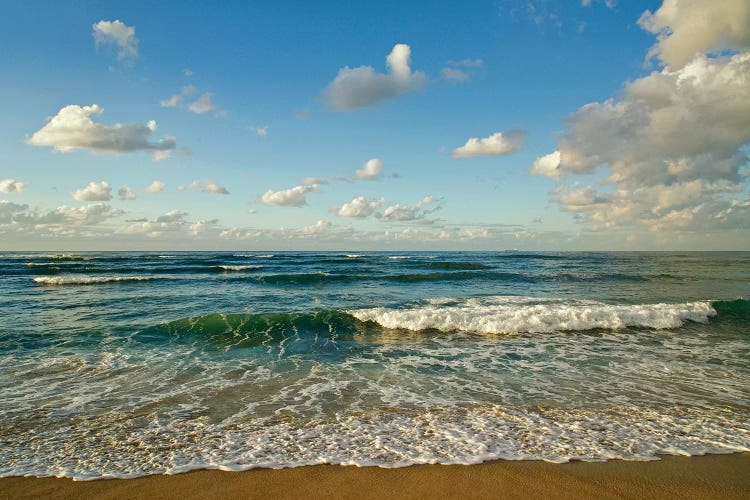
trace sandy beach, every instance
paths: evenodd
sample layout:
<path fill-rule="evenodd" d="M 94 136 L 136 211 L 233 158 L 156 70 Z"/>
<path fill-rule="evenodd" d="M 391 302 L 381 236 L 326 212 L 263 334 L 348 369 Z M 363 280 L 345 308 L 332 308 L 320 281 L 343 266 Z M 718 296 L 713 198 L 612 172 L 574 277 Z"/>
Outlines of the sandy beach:
<path fill-rule="evenodd" d="M 277 470 L 259 469 L 243 472 L 204 470 L 177 475 L 163 475 L 123 480 L 119 479 L 76 482 L 66 478 L 36 478 L 14 477 L 0 479 L 0 499 L 35 498 L 67 499 L 78 498 L 122 499 L 131 498 L 172 499 L 213 498 L 361 498 L 502 498 L 513 499 L 550 498 L 591 499 L 628 498 L 680 498 L 725 499 L 750 497 L 750 454 L 734 454 L 691 457 L 664 457 L 661 461 L 645 462 L 611 461 L 603 463 L 578 462 L 559 464 L 531 461 L 513 462 L 501 461 L 470 466 L 454 465 L 427 465 L 393 469 L 324 465 Z"/>

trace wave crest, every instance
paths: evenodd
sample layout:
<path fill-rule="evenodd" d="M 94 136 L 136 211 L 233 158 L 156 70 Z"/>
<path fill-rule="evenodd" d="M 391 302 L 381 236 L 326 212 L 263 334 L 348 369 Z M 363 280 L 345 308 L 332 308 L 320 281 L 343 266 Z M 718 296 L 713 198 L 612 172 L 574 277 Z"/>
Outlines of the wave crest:
<path fill-rule="evenodd" d="M 710 301 L 703 301 L 675 304 L 612 305 L 591 301 L 564 301 L 557 299 L 546 299 L 500 296 L 468 299 L 432 299 L 423 304 L 394 309 L 381 307 L 348 311 L 360 321 L 371 321 L 389 329 L 404 329 L 416 331 L 435 330 L 446 332 L 460 331 L 490 334 L 547 333 L 558 331 L 581 331 L 599 329 L 619 330 L 628 327 L 643 327 L 657 329 L 671 329 L 680 327 L 687 321 L 706 323 L 709 318 L 717 314 Z"/>
<path fill-rule="evenodd" d="M 116 282 L 127 282 L 150 281 L 158 278 L 147 276 L 120 276 L 118 277 L 108 276 L 43 276 L 34 278 L 33 279 L 34 282 L 45 285 L 61 286 L 66 285 L 83 285 L 98 284 Z"/>

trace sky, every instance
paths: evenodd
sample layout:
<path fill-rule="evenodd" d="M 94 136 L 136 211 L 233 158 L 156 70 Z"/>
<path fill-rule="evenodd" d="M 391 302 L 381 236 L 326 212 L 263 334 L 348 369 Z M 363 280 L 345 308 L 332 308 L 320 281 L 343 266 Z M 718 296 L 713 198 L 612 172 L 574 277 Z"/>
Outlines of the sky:
<path fill-rule="evenodd" d="M 0 1 L 0 250 L 713 250 L 750 250 L 750 0 L 552 0 L 321 2 L 184 2 Z"/>

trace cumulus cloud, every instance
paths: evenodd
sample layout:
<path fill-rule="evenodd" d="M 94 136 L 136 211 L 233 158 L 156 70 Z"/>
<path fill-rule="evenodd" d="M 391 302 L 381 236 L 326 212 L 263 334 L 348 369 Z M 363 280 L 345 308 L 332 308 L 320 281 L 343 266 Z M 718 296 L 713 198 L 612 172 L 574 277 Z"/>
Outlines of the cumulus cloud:
<path fill-rule="evenodd" d="M 385 202 L 385 198 L 375 199 L 368 199 L 363 196 L 359 196 L 348 203 L 346 203 L 339 207 L 334 207 L 331 211 L 342 217 L 361 218 L 365 218 L 371 215 Z"/>
<path fill-rule="evenodd" d="M 213 97 L 213 93 L 207 92 L 200 96 L 197 100 L 188 105 L 188 109 L 192 112 L 198 114 L 202 114 L 210 111 L 216 109 L 216 105 L 212 101 Z"/>
<path fill-rule="evenodd" d="M 143 190 L 147 193 L 158 193 L 162 192 L 165 188 L 166 187 L 164 183 L 158 180 L 155 180 Z"/>
<path fill-rule="evenodd" d="M 39 236 L 77 236 L 90 234 L 87 229 L 122 215 L 124 211 L 116 209 L 107 204 L 99 203 L 76 207 L 61 206 L 49 211 L 43 211 L 32 209 L 26 204 L 16 204 L 0 199 L 0 233 L 24 233 Z"/>
<path fill-rule="evenodd" d="M 715 0 L 707 1 L 685 0 L 664 0 L 662 6 L 653 13 L 646 11 L 639 20 L 640 26 L 650 32 L 658 35 L 658 41 L 649 52 L 649 57 L 657 57 L 665 64 L 675 69 L 679 69 L 688 64 L 699 54 L 714 53 L 727 49 L 750 49 L 750 4 L 745 0 Z"/>
<path fill-rule="evenodd" d="M 102 20 L 93 25 L 93 36 L 97 46 L 106 45 L 111 45 L 117 48 L 117 56 L 120 61 L 134 61 L 138 56 L 138 47 L 139 41 L 135 34 L 135 27 L 128 26 L 119 20 L 111 21 L 106 21 Z"/>
<path fill-rule="evenodd" d="M 107 182 L 101 181 L 103 182 L 91 182 L 83 188 L 75 190 L 72 194 L 74 199 L 78 201 L 108 201 L 112 199 L 111 187 Z"/>
<path fill-rule="evenodd" d="M 118 196 L 119 200 L 124 201 L 128 201 L 135 200 L 136 196 L 134 192 L 127 186 L 122 186 L 118 191 Z"/>
<path fill-rule="evenodd" d="M 0 179 L 0 192 L 7 193 L 14 193 L 21 192 L 25 185 L 24 183 L 10 178 Z"/>
<path fill-rule="evenodd" d="M 197 88 L 192 85 L 187 85 L 182 88 L 178 94 L 174 94 L 165 100 L 161 100 L 159 104 L 163 107 L 175 107 L 187 97 L 193 95 L 197 92 Z"/>
<path fill-rule="evenodd" d="M 303 185 L 284 190 L 276 191 L 269 190 L 261 196 L 261 202 L 267 205 L 297 207 L 301 207 L 307 204 L 306 198 L 307 194 L 318 190 L 319 186 L 318 184 L 314 184 L 310 185 Z"/>
<path fill-rule="evenodd" d="M 396 44 L 386 59 L 387 73 L 378 73 L 372 66 L 362 66 L 355 68 L 344 67 L 340 69 L 337 75 L 324 92 L 324 96 L 330 108 L 337 111 L 345 111 L 374 106 L 385 100 L 422 88 L 427 79 L 424 73 L 420 71 L 412 72 L 410 65 L 411 49 L 407 44 Z"/>
<path fill-rule="evenodd" d="M 430 209 L 424 207 L 438 202 L 433 196 L 427 196 L 418 202 L 413 206 L 406 206 L 398 204 L 387 207 L 379 216 L 382 221 L 393 222 L 401 222 L 418 220 L 422 219 L 431 213 L 442 208 L 438 205 Z"/>
<path fill-rule="evenodd" d="M 176 232 L 186 230 L 189 224 L 186 219 L 187 213 L 179 210 L 173 210 L 152 220 L 141 220 L 133 221 L 118 228 L 115 233 L 130 235 L 143 235 L 154 238 L 168 232 Z"/>
<path fill-rule="evenodd" d="M 464 145 L 453 150 L 452 157 L 458 159 L 479 156 L 489 156 L 506 155 L 519 150 L 524 146 L 526 133 L 519 130 L 513 130 L 503 133 L 497 132 L 485 138 L 472 137 L 468 139 Z"/>
<path fill-rule="evenodd" d="M 167 137 L 156 142 L 149 142 L 149 139 L 156 129 L 156 122 L 152 120 L 144 124 L 136 124 L 107 126 L 93 122 L 92 117 L 103 112 L 102 108 L 95 104 L 90 106 L 69 105 L 64 107 L 27 141 L 29 145 L 50 147 L 59 152 L 69 152 L 78 149 L 84 149 L 96 152 L 117 153 L 124 153 L 142 150 L 151 152 L 154 160 L 166 159 L 176 146 L 175 137 Z"/>
<path fill-rule="evenodd" d="M 356 170 L 355 174 L 357 178 L 362 179 L 367 179 L 372 180 L 380 178 L 383 165 L 382 159 L 374 158 L 369 160 L 365 163 L 361 169 Z"/>
<path fill-rule="evenodd" d="M 655 231 L 679 230 L 684 232 L 714 228 L 717 218 L 729 227 L 748 214 L 732 208 L 728 196 L 743 190 L 747 184 L 747 153 L 744 148 L 750 140 L 750 51 L 711 57 L 701 53 L 694 56 L 694 50 L 717 50 L 736 47 L 736 38 L 729 27 L 722 46 L 706 41 L 678 50 L 669 45 L 657 45 L 667 64 L 663 69 L 627 83 L 620 98 L 587 104 L 568 117 L 566 130 L 560 135 L 556 151 L 536 159 L 530 171 L 535 174 L 562 178 L 568 175 L 586 175 L 605 168 L 609 176 L 599 183 L 605 187 L 579 186 L 561 186 L 552 195 L 552 200 L 594 228 L 641 225 Z M 643 24 L 657 22 L 650 18 L 678 20 L 669 36 L 682 36 L 685 16 L 695 20 L 695 29 L 717 18 L 724 19 L 726 9 L 735 3 L 717 2 L 716 16 L 700 17 L 696 2 L 676 2 L 665 0 L 664 5 Z M 664 43 L 667 35 L 662 35 L 658 44 Z M 683 56 L 693 58 L 683 65 Z M 732 10 L 737 16 L 745 11 Z"/>
<path fill-rule="evenodd" d="M 213 101 L 214 94 L 210 92 L 205 92 L 192 102 L 188 102 L 190 98 L 196 94 L 198 90 L 195 86 L 191 85 L 183 86 L 179 93 L 174 94 L 167 99 L 159 101 L 162 107 L 180 107 L 197 114 L 203 114 L 211 111 L 216 110 L 215 116 L 223 116 L 227 114 L 224 110 L 219 110 L 217 105 Z"/>
<path fill-rule="evenodd" d="M 558 150 L 536 159 L 531 168 L 531 174 L 542 175 L 550 177 L 555 177 L 559 176 L 561 171 L 559 169 L 561 161 L 561 154 Z"/>
<path fill-rule="evenodd" d="M 224 187 L 213 181 L 203 180 L 196 180 L 185 186 L 178 186 L 176 189 L 182 191 L 188 189 L 198 189 L 204 192 L 211 193 L 229 195 L 229 191 Z"/>

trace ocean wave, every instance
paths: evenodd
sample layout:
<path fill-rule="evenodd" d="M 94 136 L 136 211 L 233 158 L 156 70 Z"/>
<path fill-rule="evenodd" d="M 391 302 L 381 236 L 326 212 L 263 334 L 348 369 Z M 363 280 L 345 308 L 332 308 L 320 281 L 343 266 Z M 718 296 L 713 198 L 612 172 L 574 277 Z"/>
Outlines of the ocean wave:
<path fill-rule="evenodd" d="M 750 319 L 750 301 L 740 299 L 735 301 L 702 301 L 668 304 L 611 305 L 593 301 L 564 301 L 560 299 L 498 296 L 468 299 L 436 298 L 421 304 L 398 308 L 374 308 L 343 311 L 339 310 L 327 310 L 307 313 L 213 314 L 177 320 L 145 329 L 138 334 L 142 337 L 161 336 L 197 338 L 242 347 L 279 342 L 288 337 L 311 336 L 349 340 L 357 336 L 378 336 L 385 335 L 433 332 L 459 332 L 493 334 L 543 333 L 596 330 L 618 330 L 629 327 L 643 327 L 653 329 L 675 329 L 690 321 L 704 324 L 719 313 L 723 319 Z"/>
<path fill-rule="evenodd" d="M 233 257 L 246 258 L 258 258 L 267 259 L 274 258 L 276 254 L 233 254 Z"/>
<path fill-rule="evenodd" d="M 150 276 L 61 276 L 51 277 L 47 276 L 33 278 L 34 282 L 44 285 L 62 286 L 63 285 L 83 285 L 98 284 L 116 282 L 127 282 L 150 281 L 158 278 Z"/>
<path fill-rule="evenodd" d="M 423 264 L 424 267 L 430 269 L 460 270 L 476 270 L 489 269 L 490 266 L 483 264 L 477 263 L 457 262 L 453 262 L 447 261 L 445 262 L 430 262 Z"/>
<path fill-rule="evenodd" d="M 364 324 L 346 312 L 333 310 L 310 313 L 214 314 L 177 320 L 145 329 L 137 333 L 134 339 L 149 340 L 156 338 L 167 338 L 173 340 L 190 339 L 218 346 L 249 347 L 261 345 L 277 344 L 290 337 L 303 336 L 312 336 L 326 338 L 334 337 L 340 340 L 351 340 L 355 334 L 364 334 L 373 329 L 371 325 Z"/>
<path fill-rule="evenodd" d="M 332 274 L 324 272 L 317 272 L 313 273 L 276 274 L 274 274 L 255 278 L 257 281 L 268 284 L 281 285 L 295 285 L 316 284 L 347 281 L 357 281 L 371 279 L 365 276 Z"/>
<path fill-rule="evenodd" d="M 260 265 L 221 265 L 217 267 L 225 272 L 246 272 L 258 270 L 264 267 Z"/>
<path fill-rule="evenodd" d="M 460 331 L 490 334 L 543 333 L 559 331 L 581 331 L 599 329 L 617 330 L 629 327 L 643 327 L 657 329 L 671 329 L 680 327 L 687 321 L 706 323 L 717 312 L 710 301 L 703 301 L 674 304 L 613 305 L 590 301 L 578 301 L 499 296 L 456 300 L 452 299 L 432 299 L 423 304 L 400 308 L 373 308 L 347 311 L 361 321 L 371 321 L 389 329 L 404 329 L 416 331 L 435 330 L 447 332 Z"/>

